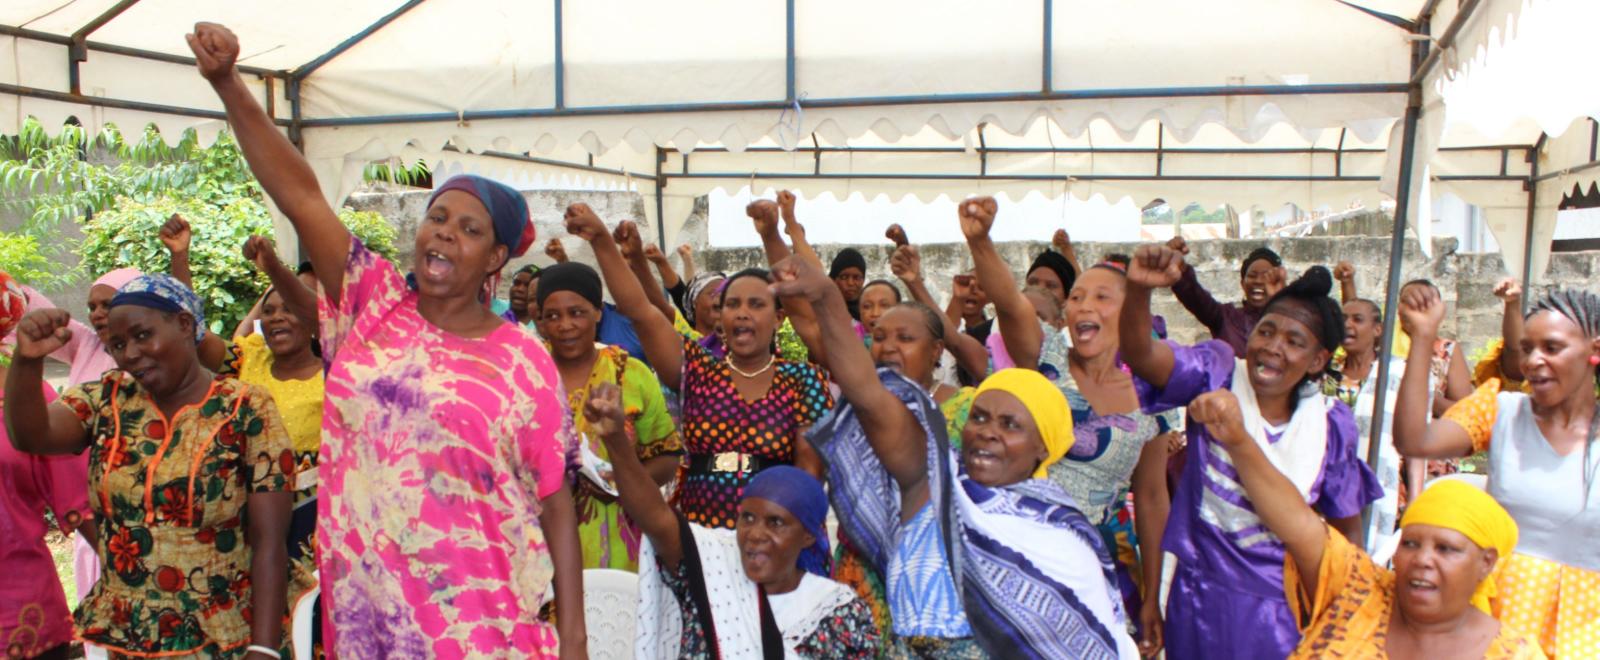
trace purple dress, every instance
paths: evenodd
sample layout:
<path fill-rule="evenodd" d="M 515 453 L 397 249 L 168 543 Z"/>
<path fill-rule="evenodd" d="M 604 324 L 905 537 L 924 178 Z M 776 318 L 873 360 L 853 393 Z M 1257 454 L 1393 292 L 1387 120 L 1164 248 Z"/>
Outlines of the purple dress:
<path fill-rule="evenodd" d="M 1283 592 L 1285 548 L 1277 537 L 1261 527 L 1230 534 L 1204 517 L 1201 506 L 1204 489 L 1243 509 L 1254 511 L 1237 484 L 1237 471 L 1217 456 L 1225 451 L 1201 424 L 1187 425 L 1190 458 L 1178 483 L 1162 546 L 1178 560 L 1168 599 L 1165 630 L 1167 657 L 1175 659 L 1212 658 L 1280 660 L 1291 653 L 1301 639 Z M 1327 452 L 1308 503 L 1330 520 L 1358 515 L 1366 504 L 1381 498 L 1383 491 L 1375 475 L 1357 456 L 1358 429 L 1350 409 L 1341 401 L 1328 407 Z M 1202 393 L 1231 387 L 1236 355 L 1226 343 L 1215 339 L 1189 347 L 1167 342 L 1174 352 L 1174 369 L 1164 390 L 1134 377 L 1143 410 L 1151 414 L 1186 405 Z"/>

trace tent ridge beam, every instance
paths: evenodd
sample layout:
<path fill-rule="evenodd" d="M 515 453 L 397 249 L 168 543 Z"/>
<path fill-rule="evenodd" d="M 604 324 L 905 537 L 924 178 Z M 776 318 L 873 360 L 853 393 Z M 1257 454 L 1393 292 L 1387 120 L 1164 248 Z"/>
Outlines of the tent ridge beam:
<path fill-rule="evenodd" d="M 641 174 L 622 169 L 607 168 L 602 166 L 588 165 L 557 160 L 516 153 L 492 150 L 477 152 L 464 152 L 452 146 L 446 146 L 443 151 L 474 154 L 497 159 L 508 160 L 570 169 L 587 172 L 619 176 L 654 181 L 656 176 L 649 174 Z"/>
<path fill-rule="evenodd" d="M 1464 0 L 1458 12 L 1436 42 L 1435 47 L 1430 48 L 1426 56 L 1416 68 L 1411 80 L 1413 84 L 1420 85 L 1438 63 L 1443 53 L 1453 47 L 1456 37 L 1466 24 L 1473 18 L 1475 11 L 1480 4 L 1480 0 Z"/>
<path fill-rule="evenodd" d="M 122 0 L 115 5 L 105 11 L 80 28 L 71 35 L 72 41 L 81 43 L 86 40 L 88 36 L 140 1 L 138 0 Z"/>
<path fill-rule="evenodd" d="M 189 66 L 194 66 L 196 61 L 190 57 L 94 41 L 85 41 L 83 45 L 87 50 L 135 58 Z M 73 43 L 71 36 L 60 35 L 7 25 L 0 25 L 0 36 L 9 36 L 71 47 Z M 238 65 L 238 69 L 242 73 L 264 77 L 289 78 L 288 72 L 244 65 Z"/>
<path fill-rule="evenodd" d="M 1292 147 L 1235 148 L 1177 147 L 1166 146 L 1161 149 L 1166 154 L 1201 155 L 1241 155 L 1258 154 L 1281 155 L 1304 154 L 1308 155 L 1367 154 L 1387 153 L 1383 148 L 1348 148 L 1341 150 L 1323 147 L 1296 148 Z M 820 147 L 814 146 L 789 149 L 778 147 L 751 147 L 744 149 L 742 153 L 874 153 L 933 154 L 959 154 L 968 152 L 964 147 L 903 147 L 881 146 L 847 147 L 840 146 Z M 1150 147 L 985 147 L 989 154 L 1093 154 L 1149 155 L 1157 153 L 1158 149 Z M 1440 146 L 1440 152 L 1504 152 L 1508 150 L 1528 150 L 1528 145 Z M 703 153 L 734 153 L 726 147 L 698 147 L 691 152 Z M 668 152 L 678 152 L 674 147 L 664 147 Z"/>
<path fill-rule="evenodd" d="M 327 63 L 360 43 L 366 38 L 389 24 L 423 2 L 425 0 L 408 0 L 402 5 L 359 32 L 337 45 L 329 51 L 294 70 L 291 74 L 294 77 L 303 79 Z"/>
<path fill-rule="evenodd" d="M 74 32 L 71 36 L 68 48 L 68 69 L 69 89 L 72 94 L 81 94 L 80 64 L 87 60 L 88 56 L 85 44 L 88 36 L 138 2 L 138 0 L 121 0 L 97 16 Z"/>
<path fill-rule="evenodd" d="M 771 172 L 723 172 L 717 173 L 665 174 L 665 178 L 746 180 L 753 179 L 825 179 L 964 181 L 970 180 L 1057 181 L 1183 181 L 1218 182 L 1241 181 L 1285 182 L 1378 182 L 1381 176 L 1262 175 L 1159 175 L 1074 174 L 942 174 L 842 173 L 813 174 L 802 172 L 791 173 Z M 1491 177 L 1511 181 L 1522 181 L 1523 177 Z M 1440 176 L 1440 180 L 1458 180 L 1457 176 Z M 1471 177 L 1477 179 L 1486 177 Z"/>
<path fill-rule="evenodd" d="M 1593 160 L 1589 162 L 1555 171 L 1538 174 L 1527 179 L 1532 184 L 1536 184 L 1593 169 L 1600 168 L 1600 160 Z"/>
<path fill-rule="evenodd" d="M 222 120 L 226 120 L 226 113 L 219 110 L 212 110 L 95 96 L 89 96 L 4 83 L 0 83 L 0 94 L 9 94 L 18 96 L 76 104 L 146 112 Z M 274 123 L 279 126 L 288 126 L 289 122 L 282 119 L 273 119 Z"/>
<path fill-rule="evenodd" d="M 308 118 L 304 122 L 305 127 L 320 127 L 556 117 L 734 111 L 781 111 L 798 106 L 808 109 L 968 103 L 989 103 L 1154 98 L 1178 98 L 1201 97 L 1372 94 L 1408 93 L 1409 83 L 1348 83 L 1338 84 L 1132 88 L 1039 92 L 851 97 L 797 100 L 694 103 L 478 110 L 341 117 Z"/>

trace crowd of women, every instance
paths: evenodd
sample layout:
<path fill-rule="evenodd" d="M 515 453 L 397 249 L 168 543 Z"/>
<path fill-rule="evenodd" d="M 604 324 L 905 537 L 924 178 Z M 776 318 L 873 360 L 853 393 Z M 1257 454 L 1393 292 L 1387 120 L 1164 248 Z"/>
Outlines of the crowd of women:
<path fill-rule="evenodd" d="M 89 327 L 0 273 L 0 332 L 11 340 L 3 403 L 7 442 L 0 443 L 0 554 L 6 557 L 0 632 L 9 657 L 64 658 L 75 639 L 117 657 L 285 657 L 289 609 L 320 586 L 318 649 L 339 658 L 587 657 L 582 571 L 599 567 L 640 574 L 636 654 L 652 658 L 1045 658 L 1600 657 L 1600 501 L 1595 491 L 1600 295 L 1553 289 L 1524 307 L 1517 286 L 1503 282 L 1504 342 L 1470 374 L 1460 346 L 1439 337 L 1446 306 L 1436 286 L 1420 279 L 1401 289 L 1397 342 L 1384 347 L 1382 305 L 1356 294 L 1352 266 L 1312 266 L 1292 280 L 1279 255 L 1262 247 L 1240 264 L 1241 303 L 1221 303 L 1199 283 L 1182 239 L 1083 262 L 1063 231 L 1018 280 L 989 237 L 1001 211 L 991 197 L 960 201 L 956 215 L 973 263 L 941 306 L 904 227 L 890 227 L 892 280 L 869 280 L 866 259 L 847 248 L 823 265 L 786 192 L 748 206 L 768 267 L 697 274 L 685 249 L 682 274 L 627 221 L 609 225 L 582 203 L 565 209 L 565 232 L 593 249 L 595 267 L 568 260 L 558 236 L 544 248 L 555 264 L 512 271 L 507 300 L 496 298 L 506 266 L 537 242 L 523 195 L 489 179 L 458 175 L 433 191 L 408 265 L 378 257 L 342 226 L 306 162 L 262 110 L 235 70 L 239 42 L 224 27 L 201 23 L 188 40 L 258 181 L 295 227 L 309 260 L 295 272 L 259 237 L 240 247 L 273 284 L 230 339 L 208 332 L 203 305 L 187 284 L 190 229 L 176 216 L 154 237 L 172 253 L 170 274 L 111 271 L 89 288 Z M 92 550 L 79 564 L 82 603 L 69 614 L 44 538 L 47 519 Z M 1155 289 L 1169 289 L 1214 338 L 1190 346 L 1169 340 L 1151 305 Z M 1473 453 L 1487 455 L 1487 488 L 1444 476 Z M 45 359 L 68 363 L 70 386 L 58 393 L 44 382 Z M 1390 386 L 1374 391 L 1385 359 Z"/>

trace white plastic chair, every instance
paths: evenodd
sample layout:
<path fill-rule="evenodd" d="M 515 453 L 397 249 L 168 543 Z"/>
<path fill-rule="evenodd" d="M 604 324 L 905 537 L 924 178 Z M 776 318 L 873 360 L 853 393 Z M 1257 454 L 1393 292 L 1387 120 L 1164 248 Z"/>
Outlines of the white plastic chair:
<path fill-rule="evenodd" d="M 1441 481 L 1461 481 L 1482 490 L 1486 490 L 1487 484 L 1487 475 L 1471 473 L 1455 473 L 1446 475 L 1427 481 L 1424 485 L 1424 490 Z M 1397 533 L 1393 535 L 1380 547 L 1376 549 L 1372 556 L 1372 560 L 1379 566 L 1389 566 L 1400 543 L 1401 535 Z"/>
<path fill-rule="evenodd" d="M 596 660 L 629 660 L 633 658 L 638 600 L 638 574 L 612 569 L 586 569 L 583 573 L 586 628 L 590 657 Z"/>
<path fill-rule="evenodd" d="M 320 571 L 314 571 L 313 576 L 317 577 L 319 585 L 300 597 L 293 609 L 291 620 L 291 641 L 294 658 L 298 660 L 313 658 L 313 624 L 317 615 L 316 604 L 320 591 Z"/>
<path fill-rule="evenodd" d="M 85 660 L 108 660 L 108 654 L 104 648 L 86 643 L 83 645 L 85 656 Z"/>

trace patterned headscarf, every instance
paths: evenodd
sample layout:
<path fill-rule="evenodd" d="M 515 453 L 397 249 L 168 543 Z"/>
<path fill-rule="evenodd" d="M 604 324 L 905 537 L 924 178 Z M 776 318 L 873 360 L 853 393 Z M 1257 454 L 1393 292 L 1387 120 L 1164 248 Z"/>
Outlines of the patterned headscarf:
<path fill-rule="evenodd" d="M 536 238 L 536 233 L 525 198 L 516 190 L 504 184 L 477 175 L 463 174 L 451 178 L 433 192 L 428 201 L 430 207 L 439 196 L 448 191 L 462 191 L 475 197 L 489 213 L 493 224 L 496 242 L 507 247 L 510 259 L 523 256 Z"/>
<path fill-rule="evenodd" d="M 699 296 L 703 292 L 713 283 L 726 279 L 726 274 L 720 271 L 700 272 L 692 278 L 686 287 L 682 312 L 685 320 L 691 328 L 696 324 L 695 302 Z"/>
<path fill-rule="evenodd" d="M 1008 368 L 996 372 L 985 378 L 976 391 L 975 396 L 991 390 L 997 390 L 1009 393 L 1022 403 L 1033 418 L 1047 452 L 1047 456 L 1033 474 L 1033 478 L 1046 478 L 1048 467 L 1061 459 L 1071 447 L 1075 439 L 1070 408 L 1063 394 L 1053 383 L 1038 372 L 1030 369 Z"/>
<path fill-rule="evenodd" d="M 190 288 L 171 276 L 163 274 L 150 274 L 140 276 L 123 286 L 110 302 L 110 309 L 125 305 L 135 305 L 170 313 L 189 313 L 194 319 L 194 340 L 196 344 L 200 343 L 206 334 L 205 317 L 201 300 Z"/>
<path fill-rule="evenodd" d="M 1441 480 L 1430 485 L 1410 503 L 1400 523 L 1401 530 L 1411 525 L 1422 524 L 1453 530 L 1462 534 L 1481 548 L 1497 550 L 1499 559 L 1489 576 L 1480 582 L 1471 598 L 1471 604 L 1483 611 L 1491 614 L 1489 601 L 1496 593 L 1496 582 L 1516 545 L 1519 534 L 1517 524 L 1507 511 L 1488 493 L 1470 484 L 1452 480 Z"/>
<path fill-rule="evenodd" d="M 27 311 L 28 296 L 21 285 L 7 273 L 0 271 L 0 337 L 9 336 L 14 330 Z"/>
<path fill-rule="evenodd" d="M 815 539 L 815 544 L 802 550 L 797 560 L 798 568 L 822 577 L 829 577 L 831 573 L 829 548 L 824 525 L 830 503 L 820 482 L 808 472 L 788 465 L 778 465 L 763 470 L 753 477 L 744 488 L 742 499 L 757 498 L 767 500 L 788 510 Z"/>

